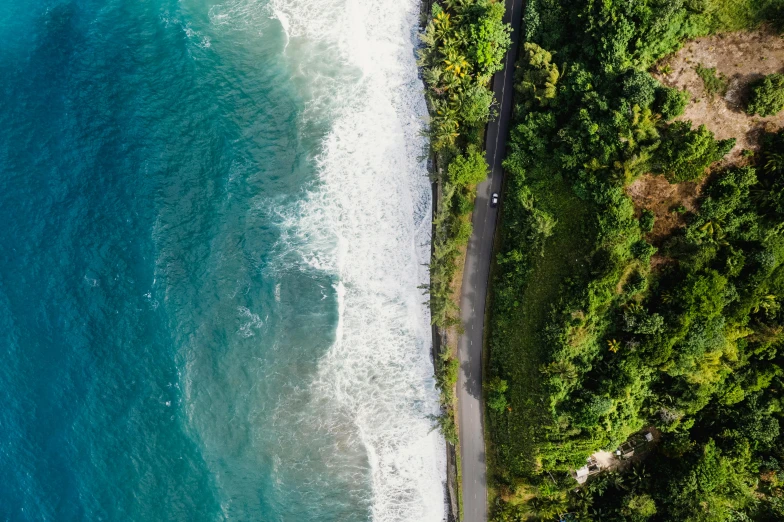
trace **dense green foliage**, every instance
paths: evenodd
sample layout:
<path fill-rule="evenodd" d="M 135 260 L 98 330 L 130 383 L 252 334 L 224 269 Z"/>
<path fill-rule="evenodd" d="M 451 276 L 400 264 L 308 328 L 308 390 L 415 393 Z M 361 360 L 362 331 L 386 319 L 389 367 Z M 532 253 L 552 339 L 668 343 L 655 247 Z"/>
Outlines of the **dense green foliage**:
<path fill-rule="evenodd" d="M 784 327 L 779 301 L 784 292 L 784 136 L 772 136 L 751 166 L 716 173 L 706 186 L 696 214 L 684 211 L 686 226 L 662 242 L 650 244 L 655 215 L 635 207 L 624 188 L 641 174 L 664 174 L 671 183 L 702 179 L 734 145 L 734 140 L 717 141 L 708 129 L 685 122 L 666 123 L 684 111 L 687 95 L 661 86 L 646 72 L 655 60 L 677 49 L 684 39 L 721 30 L 752 26 L 781 5 L 774 1 L 588 0 L 528 0 L 525 13 L 526 43 L 517 69 L 518 99 L 508 158 L 500 247 L 494 273 L 487 390 L 492 480 L 513 502 L 497 504 L 496 520 L 550 519 L 570 511 L 575 520 L 767 520 L 780 509 L 777 468 L 784 457 L 784 439 L 779 437 L 780 344 Z M 574 494 L 575 481 L 568 475 L 596 450 L 612 450 L 648 425 L 663 433 L 645 465 L 623 475 L 603 473 Z"/>
<path fill-rule="evenodd" d="M 521 94 L 527 108 L 548 106 L 555 98 L 557 93 L 556 89 L 560 74 L 557 66 L 552 63 L 552 54 L 533 43 L 525 43 L 523 51 L 526 67 L 522 68 L 522 74 L 516 88 Z"/>
<path fill-rule="evenodd" d="M 684 111 L 689 99 L 689 95 L 687 91 L 682 91 L 662 86 L 657 89 L 656 96 L 656 103 L 655 110 L 660 113 L 665 121 L 670 121 L 684 113 Z"/>
<path fill-rule="evenodd" d="M 747 112 L 752 115 L 757 114 L 761 116 L 770 116 L 778 114 L 784 107 L 784 74 L 771 74 L 752 85 L 749 103 L 747 108 Z"/>
<path fill-rule="evenodd" d="M 692 131 L 690 122 L 678 121 L 668 127 L 665 137 L 662 141 L 658 156 L 661 162 L 658 170 L 664 173 L 671 182 L 692 181 L 702 177 L 709 166 L 719 160 L 735 146 L 735 139 L 715 141 L 712 133 L 702 126 Z"/>

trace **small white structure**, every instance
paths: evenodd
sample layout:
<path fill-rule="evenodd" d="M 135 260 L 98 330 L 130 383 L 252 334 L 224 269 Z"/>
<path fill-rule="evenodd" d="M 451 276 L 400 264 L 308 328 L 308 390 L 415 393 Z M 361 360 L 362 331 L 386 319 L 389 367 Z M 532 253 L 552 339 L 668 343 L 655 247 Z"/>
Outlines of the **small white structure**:
<path fill-rule="evenodd" d="M 588 467 L 587 465 L 580 468 L 575 471 L 575 475 L 574 477 L 579 484 L 584 484 L 587 480 L 589 473 Z"/>
<path fill-rule="evenodd" d="M 597 461 L 597 459 L 592 456 L 587 459 L 587 464 L 584 466 L 576 470 L 572 475 L 579 484 L 584 484 L 587 480 L 589 476 L 600 472 L 602 468 L 601 463 Z"/>

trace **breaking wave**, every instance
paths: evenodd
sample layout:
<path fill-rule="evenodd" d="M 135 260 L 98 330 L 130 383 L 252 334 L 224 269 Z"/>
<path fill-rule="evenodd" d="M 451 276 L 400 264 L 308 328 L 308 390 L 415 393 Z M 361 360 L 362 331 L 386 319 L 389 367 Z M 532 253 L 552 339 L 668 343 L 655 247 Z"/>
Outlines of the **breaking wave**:
<path fill-rule="evenodd" d="M 304 266 L 331 274 L 340 314 L 334 344 L 321 361 L 308 393 L 311 408 L 318 408 L 330 432 L 347 429 L 346 444 L 358 445 L 366 456 L 372 494 L 369 503 L 374 521 L 441 521 L 444 517 L 444 443 L 429 417 L 438 411 L 438 398 L 432 375 L 429 315 L 419 286 L 428 282 L 431 198 L 424 155 L 427 144 L 421 133 L 427 112 L 414 54 L 419 3 L 414 0 L 365 0 L 271 0 L 271 12 L 287 33 L 286 58 L 291 64 L 293 79 L 307 105 L 299 120 L 301 139 L 320 139 L 319 154 L 311 159 L 319 176 L 300 205 L 282 210 L 284 231 L 281 241 L 298 253 Z"/>

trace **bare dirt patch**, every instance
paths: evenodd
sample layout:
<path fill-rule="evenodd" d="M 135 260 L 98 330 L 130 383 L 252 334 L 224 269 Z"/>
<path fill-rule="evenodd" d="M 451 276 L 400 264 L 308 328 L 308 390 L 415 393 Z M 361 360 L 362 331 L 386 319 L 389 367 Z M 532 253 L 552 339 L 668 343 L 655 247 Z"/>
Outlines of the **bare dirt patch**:
<path fill-rule="evenodd" d="M 763 131 L 773 131 L 784 127 L 784 113 L 769 117 L 749 116 L 745 111 L 750 83 L 768 74 L 784 71 L 784 39 L 769 28 L 754 31 L 722 34 L 696 39 L 686 44 L 680 51 L 658 63 L 653 74 L 662 84 L 690 92 L 690 102 L 680 120 L 691 120 L 695 126 L 704 125 L 715 134 L 718 139 L 737 138 L 736 146 L 722 165 L 736 165 L 746 161 L 740 153 L 745 149 L 757 150 L 759 137 Z M 717 73 L 724 76 L 728 81 L 727 93 L 712 96 L 707 93 L 702 80 L 695 70 L 698 65 L 707 68 L 715 68 Z"/>
<path fill-rule="evenodd" d="M 698 182 L 687 182 L 676 184 L 670 184 L 664 176 L 647 174 L 640 177 L 626 187 L 627 194 L 631 197 L 638 216 L 644 208 L 655 214 L 654 228 L 646 237 L 653 245 L 658 245 L 676 229 L 685 226 L 685 218 L 684 211 L 695 212 L 697 208 L 697 201 L 700 195 L 705 180 Z"/>

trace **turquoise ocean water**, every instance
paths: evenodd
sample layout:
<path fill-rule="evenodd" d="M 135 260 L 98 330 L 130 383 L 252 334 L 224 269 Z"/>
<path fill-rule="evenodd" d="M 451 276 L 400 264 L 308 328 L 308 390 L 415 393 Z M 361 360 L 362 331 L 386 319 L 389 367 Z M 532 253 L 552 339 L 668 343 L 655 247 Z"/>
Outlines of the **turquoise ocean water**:
<path fill-rule="evenodd" d="M 420 134 L 426 112 L 414 60 L 418 6 L 415 0 L 6 0 L 0 3 L 0 464 L 0 520 L 245 521 L 441 521 L 443 514 L 443 443 L 427 416 L 438 410 L 429 357 L 428 317 L 418 285 L 427 281 L 430 198 L 422 153 L 426 144 Z"/>

